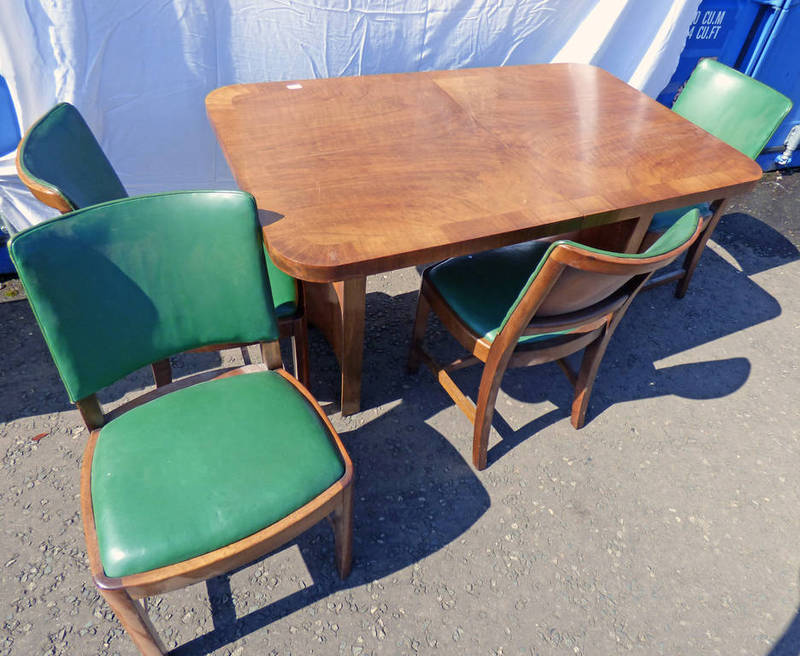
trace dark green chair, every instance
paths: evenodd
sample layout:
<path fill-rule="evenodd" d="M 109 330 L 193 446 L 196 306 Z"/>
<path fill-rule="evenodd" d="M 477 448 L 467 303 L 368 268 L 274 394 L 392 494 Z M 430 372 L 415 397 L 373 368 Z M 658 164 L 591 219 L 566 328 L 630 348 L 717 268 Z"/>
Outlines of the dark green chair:
<path fill-rule="evenodd" d="M 115 171 L 80 112 L 69 103 L 59 103 L 30 127 L 20 143 L 17 155 L 17 168 L 19 177 L 37 199 L 63 213 L 129 196 Z M 282 337 L 291 337 L 296 376 L 304 385 L 308 385 L 308 347 L 307 326 L 299 286 L 295 280 L 278 269 L 265 253 L 273 297 Z M 171 382 L 171 371 L 168 360 L 154 364 L 153 370 L 157 386 Z"/>
<path fill-rule="evenodd" d="M 423 274 L 408 366 L 413 373 L 423 359 L 445 390 L 473 423 L 473 463 L 478 470 L 486 467 L 488 438 L 500 383 L 507 368 L 557 361 L 574 387 L 571 420 L 574 428 L 582 428 L 595 377 L 610 338 L 631 302 L 653 272 L 667 265 L 689 248 L 701 232 L 699 212 L 691 209 L 642 254 L 623 254 L 604 251 L 568 241 L 546 242 L 534 241 L 447 260 L 426 270 Z M 428 314 L 432 308 L 444 325 L 471 355 L 443 366 L 426 353 L 422 345 Z M 449 375 L 452 371 L 481 362 L 485 363 L 475 404 L 466 397 Z M 580 371 L 575 373 L 563 358 L 584 348 Z"/>
<path fill-rule="evenodd" d="M 332 520 L 336 542 L 336 563 L 342 578 L 348 575 L 351 560 L 352 464 L 338 436 L 310 393 L 281 368 L 277 323 L 270 292 L 254 198 L 242 192 L 180 192 L 137 197 L 95 205 L 34 226 L 12 238 L 10 251 L 43 334 L 71 400 L 76 403 L 91 433 L 84 455 L 81 476 L 81 506 L 91 572 L 96 585 L 143 654 L 161 654 L 165 650 L 137 599 L 206 580 L 259 559 L 327 516 Z M 105 414 L 95 392 L 146 364 L 188 349 L 227 342 L 261 343 L 265 364 L 203 373 L 157 388 Z"/>
<path fill-rule="evenodd" d="M 754 160 L 761 152 L 792 107 L 792 102 L 785 96 L 764 84 L 712 59 L 704 59 L 699 62 L 673 106 L 674 111 Z M 649 286 L 679 280 L 675 295 L 680 298 L 684 296 L 705 245 L 722 216 L 726 203 L 723 199 L 713 203 L 692 206 L 700 211 L 705 226 L 702 235 L 688 252 L 681 271 L 667 273 L 653 280 Z M 655 214 L 644 242 L 645 248 L 654 241 L 691 207 Z"/>

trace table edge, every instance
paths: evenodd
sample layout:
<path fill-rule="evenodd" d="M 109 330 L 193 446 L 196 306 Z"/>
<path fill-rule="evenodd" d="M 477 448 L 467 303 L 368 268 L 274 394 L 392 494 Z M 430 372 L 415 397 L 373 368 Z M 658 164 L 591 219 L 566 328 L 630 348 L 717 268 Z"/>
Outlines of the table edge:
<path fill-rule="evenodd" d="M 404 252 L 395 253 L 370 260 L 354 261 L 336 264 L 312 264 L 295 260 L 270 248 L 270 233 L 272 227 L 289 218 L 262 227 L 262 235 L 271 259 L 281 269 L 297 279 L 312 282 L 332 282 L 382 273 L 402 268 L 434 262 L 453 257 L 496 248 L 507 245 L 560 234 L 575 230 L 637 218 L 644 215 L 740 195 L 754 188 L 764 175 L 761 169 L 753 160 L 754 176 L 747 180 L 711 190 L 642 205 L 577 216 L 552 223 L 529 226 L 501 233 Z"/>

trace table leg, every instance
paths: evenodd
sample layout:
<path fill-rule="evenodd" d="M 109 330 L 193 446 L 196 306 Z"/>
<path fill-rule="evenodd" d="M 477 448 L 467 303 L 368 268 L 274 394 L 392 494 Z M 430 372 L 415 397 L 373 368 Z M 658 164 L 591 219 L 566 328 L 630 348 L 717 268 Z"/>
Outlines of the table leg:
<path fill-rule="evenodd" d="M 343 415 L 350 415 L 358 412 L 360 408 L 361 379 L 363 356 L 366 278 L 360 277 L 332 283 L 303 283 L 308 320 L 321 331 L 333 348 L 341 368 L 341 411 Z"/>
<path fill-rule="evenodd" d="M 636 222 L 634 227 L 631 231 L 624 248 L 623 252 L 628 253 L 637 253 L 640 249 L 646 234 L 652 221 L 653 216 L 652 212 L 635 219 Z"/>
<path fill-rule="evenodd" d="M 652 220 L 653 214 L 649 212 L 639 217 L 628 219 L 614 223 L 589 227 L 577 231 L 556 236 L 555 239 L 569 239 L 591 247 L 614 252 L 631 253 L 638 252 Z"/>
<path fill-rule="evenodd" d="M 342 371 L 341 410 L 343 416 L 357 413 L 360 409 L 361 380 L 363 357 L 365 310 L 366 276 L 335 283 L 340 302 L 343 331 L 343 339 L 341 347 L 340 364 Z"/>

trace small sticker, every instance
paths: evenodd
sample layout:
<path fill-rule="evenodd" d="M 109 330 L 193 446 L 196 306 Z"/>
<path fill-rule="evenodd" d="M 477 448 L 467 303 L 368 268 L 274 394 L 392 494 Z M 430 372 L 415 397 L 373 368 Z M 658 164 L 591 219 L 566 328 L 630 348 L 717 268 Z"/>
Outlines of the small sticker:
<path fill-rule="evenodd" d="M 292 84 L 287 84 L 286 88 L 291 90 L 302 89 L 302 85 L 298 83 L 294 83 Z"/>

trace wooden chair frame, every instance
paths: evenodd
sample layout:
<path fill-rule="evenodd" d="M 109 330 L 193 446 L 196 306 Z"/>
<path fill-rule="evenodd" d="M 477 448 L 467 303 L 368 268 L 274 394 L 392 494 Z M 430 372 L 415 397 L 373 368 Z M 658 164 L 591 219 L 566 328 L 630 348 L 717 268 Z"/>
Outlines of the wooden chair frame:
<path fill-rule="evenodd" d="M 772 88 L 717 61 L 705 59 L 699 61 L 673 106 L 673 111 L 726 142 L 732 147 L 755 160 L 793 107 L 791 100 Z M 682 267 L 675 271 L 666 272 L 648 282 L 647 288 L 678 280 L 674 295 L 679 299 L 685 295 L 706 244 L 716 228 L 727 206 L 727 199 L 721 198 L 711 203 L 711 217 L 706 220 L 704 230 L 687 254 Z M 661 233 L 652 230 L 646 237 L 645 246 Z M 714 94 L 714 88 L 729 90 L 718 95 Z M 736 107 L 736 111 L 731 114 L 730 107 Z"/>
<path fill-rule="evenodd" d="M 306 387 L 309 383 L 309 357 L 308 326 L 305 310 L 302 284 L 295 280 L 297 292 L 297 308 L 294 315 L 277 319 L 281 338 L 290 337 L 295 377 Z M 73 206 L 57 187 L 28 175 L 21 161 L 22 152 L 30 130 L 23 136 L 15 159 L 18 176 L 34 197 L 46 205 L 55 209 L 64 214 L 69 213 L 79 208 Z M 156 388 L 172 383 L 172 372 L 169 358 L 150 364 Z M 221 344 L 195 349 L 191 352 L 215 351 L 232 348 L 243 348 L 249 344 Z"/>
<path fill-rule="evenodd" d="M 678 248 L 658 256 L 633 259 L 589 251 L 569 243 L 560 243 L 553 250 L 506 324 L 492 341 L 474 332 L 452 309 L 430 281 L 430 268 L 423 273 L 408 363 L 408 372 L 416 372 L 421 360 L 428 366 L 437 380 L 474 425 L 473 442 L 473 465 L 481 471 L 487 464 L 488 438 L 501 380 L 507 368 L 556 361 L 575 389 L 571 412 L 571 423 L 577 430 L 584 425 L 587 407 L 597 372 L 611 337 L 634 298 L 656 270 L 669 264 L 695 242 L 702 229 L 699 222 L 693 236 Z M 585 309 L 560 315 L 535 317 L 537 312 L 564 273 L 570 268 L 598 274 L 632 276 L 617 292 Z M 437 314 L 446 328 L 472 356 L 441 365 L 422 346 L 430 310 Z M 475 404 L 457 387 L 449 372 L 480 362 L 485 364 Z M 519 345 L 521 336 L 545 334 L 569 330 L 566 334 L 539 342 Z M 579 372 L 574 372 L 564 358 L 582 349 L 584 353 Z"/>
<path fill-rule="evenodd" d="M 302 384 L 307 387 L 309 383 L 309 364 L 308 323 L 304 308 L 302 285 L 296 281 L 298 293 L 298 310 L 293 316 L 278 318 L 278 328 L 280 332 L 280 338 L 290 338 L 294 370 L 294 377 Z M 170 360 L 167 358 L 150 364 L 156 388 L 170 384 L 172 380 L 172 370 Z M 235 343 L 204 346 L 188 351 L 194 353 L 216 351 L 237 348 L 243 349 L 256 343 L 241 344 Z"/>
<path fill-rule="evenodd" d="M 729 203 L 728 199 L 719 199 L 710 204 L 712 215 L 703 222 L 703 228 L 700 235 L 687 251 L 682 266 L 678 269 L 655 275 L 646 284 L 645 289 L 649 289 L 676 281 L 675 297 L 680 299 L 684 297 L 706 245 L 721 219 Z M 650 244 L 645 240 L 644 247 Z"/>
<path fill-rule="evenodd" d="M 352 540 L 353 466 L 341 440 L 325 414 L 306 388 L 283 369 L 277 342 L 261 343 L 262 358 L 265 364 L 244 366 L 223 371 L 206 372 L 162 386 L 130 401 L 105 415 L 95 395 L 81 399 L 77 404 L 85 423 L 91 432 L 84 454 L 81 470 L 81 511 L 91 574 L 96 586 L 142 654 L 152 656 L 166 654 L 166 649 L 155 630 L 140 599 L 188 586 L 231 571 L 248 564 L 277 549 L 326 517 L 332 524 L 335 541 L 335 561 L 340 576 L 345 579 L 350 573 L 352 554 Z M 343 476 L 319 495 L 286 517 L 252 535 L 226 546 L 182 562 L 148 571 L 118 578 L 106 576 L 101 563 L 94 518 L 91 490 L 91 474 L 94 451 L 102 427 L 105 423 L 138 406 L 170 393 L 201 382 L 238 375 L 245 375 L 267 369 L 273 370 L 292 384 L 314 409 L 326 426 L 345 467 Z"/>

